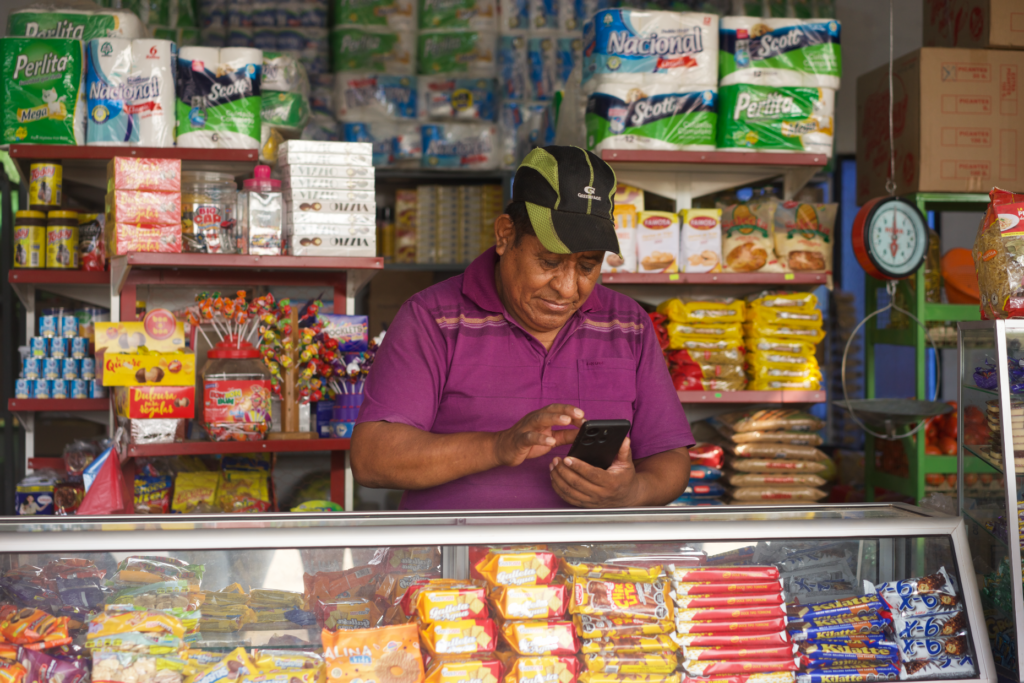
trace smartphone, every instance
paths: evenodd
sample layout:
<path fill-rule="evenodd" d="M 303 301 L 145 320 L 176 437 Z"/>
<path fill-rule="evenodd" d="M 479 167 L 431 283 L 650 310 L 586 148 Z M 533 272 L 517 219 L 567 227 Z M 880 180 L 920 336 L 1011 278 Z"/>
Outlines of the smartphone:
<path fill-rule="evenodd" d="M 631 423 L 627 420 L 594 420 L 584 421 L 566 457 L 572 457 L 598 468 L 606 469 L 613 463 L 622 444 L 631 429 Z"/>

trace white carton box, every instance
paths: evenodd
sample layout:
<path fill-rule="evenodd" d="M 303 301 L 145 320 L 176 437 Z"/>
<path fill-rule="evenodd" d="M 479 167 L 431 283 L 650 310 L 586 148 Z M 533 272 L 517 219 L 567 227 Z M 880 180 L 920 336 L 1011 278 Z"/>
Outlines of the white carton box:
<path fill-rule="evenodd" d="M 376 239 L 375 230 L 366 235 L 293 235 L 290 239 L 291 254 L 297 256 L 337 256 L 370 257 L 376 256 Z"/>
<path fill-rule="evenodd" d="M 337 183 L 347 182 L 357 186 L 351 187 L 338 187 L 338 189 L 372 189 L 375 181 L 375 171 L 373 167 L 359 166 L 331 166 L 304 164 L 293 164 L 280 167 L 284 186 L 292 186 L 299 187 L 296 183 L 332 179 Z"/>
<path fill-rule="evenodd" d="M 333 154 L 372 154 L 372 143 L 358 142 L 338 142 L 307 140 L 286 140 L 280 147 L 281 153 L 293 153 L 297 152 L 310 153 Z"/>
<path fill-rule="evenodd" d="M 347 166 L 359 166 L 372 168 L 372 154 L 329 154 L 298 152 L 287 153 L 284 149 L 279 151 L 278 160 L 279 164 L 286 164 L 291 166 L 308 165 Z"/>
<path fill-rule="evenodd" d="M 343 189 L 334 190 L 326 189 L 303 189 L 291 188 L 285 193 L 286 203 L 300 205 L 307 202 L 348 201 L 349 193 L 354 190 L 359 191 L 367 191 L 354 187 Z M 368 192 L 369 196 L 369 201 L 373 201 L 375 196 L 371 186 Z"/>
<path fill-rule="evenodd" d="M 376 212 L 366 213 L 342 213 L 320 214 L 303 212 L 285 211 L 285 224 L 291 227 L 304 226 L 322 227 L 331 226 L 356 226 L 376 228 Z"/>
<path fill-rule="evenodd" d="M 626 204 L 622 205 L 616 204 L 614 211 L 615 228 L 620 250 L 619 254 L 606 252 L 601 268 L 601 273 L 637 272 L 637 213 L 633 205 Z"/>
<path fill-rule="evenodd" d="M 677 273 L 679 269 L 678 265 L 680 237 L 678 216 L 673 213 L 658 211 L 643 211 L 637 215 L 637 258 L 638 264 L 637 273 Z"/>
<path fill-rule="evenodd" d="M 722 250 L 721 209 L 689 209 L 681 212 L 680 271 L 690 273 L 722 272 Z"/>

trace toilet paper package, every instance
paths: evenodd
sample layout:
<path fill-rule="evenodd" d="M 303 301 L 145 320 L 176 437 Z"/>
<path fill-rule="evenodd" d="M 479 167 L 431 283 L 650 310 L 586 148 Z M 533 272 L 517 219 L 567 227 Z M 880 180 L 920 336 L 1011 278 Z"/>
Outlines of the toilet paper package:
<path fill-rule="evenodd" d="M 450 30 L 454 29 L 480 31 L 497 31 L 497 0 L 420 0 L 419 13 L 419 30 Z"/>
<path fill-rule="evenodd" d="M 525 100 L 529 98 L 530 83 L 529 66 L 527 54 L 527 37 L 523 35 L 501 35 L 498 39 L 497 62 L 498 80 L 502 98 L 508 100 Z"/>
<path fill-rule="evenodd" d="M 583 0 L 559 0 L 558 5 L 558 29 L 562 32 L 581 32 L 585 23 L 586 19 L 584 15 L 585 10 Z"/>
<path fill-rule="evenodd" d="M 423 158 L 422 165 L 428 168 L 438 168 L 474 170 L 489 170 L 497 168 L 500 158 L 498 143 L 497 127 L 493 124 L 471 123 L 438 123 L 421 126 Z"/>
<path fill-rule="evenodd" d="M 559 0 L 527 0 L 528 6 L 529 28 L 533 31 L 544 31 L 553 32 L 558 30 L 559 26 Z"/>
<path fill-rule="evenodd" d="M 310 85 L 304 68 L 301 63 L 290 54 L 275 52 L 264 52 L 261 80 L 261 117 L 262 123 L 282 132 L 299 134 L 308 122 L 310 111 L 309 97 Z"/>
<path fill-rule="evenodd" d="M 237 27 L 252 28 L 254 19 L 254 9 L 252 0 L 229 0 L 226 5 L 226 20 L 228 28 Z"/>
<path fill-rule="evenodd" d="M 363 27 L 379 27 L 394 31 L 409 31 L 416 30 L 418 26 L 417 15 L 418 0 L 333 0 L 335 21 L 339 25 Z"/>
<path fill-rule="evenodd" d="M 205 46 L 221 47 L 226 44 L 227 33 L 227 29 L 222 27 L 209 27 L 200 29 L 200 43 Z"/>
<path fill-rule="evenodd" d="M 529 27 L 530 23 L 528 0 L 499 0 L 498 5 L 499 10 L 498 19 L 499 32 L 502 34 L 525 32 Z"/>
<path fill-rule="evenodd" d="M 803 152 L 831 155 L 833 142 L 835 91 L 830 89 L 798 87 L 775 87 L 737 84 L 719 88 L 718 148 L 736 151 L 762 151 Z"/>
<path fill-rule="evenodd" d="M 327 25 L 328 14 L 326 2 L 322 3 L 307 3 L 300 0 L 288 0 L 284 2 L 275 2 L 268 0 L 264 6 L 270 6 L 266 9 L 274 18 L 274 25 L 278 27 L 322 27 Z M 253 11 L 255 21 L 257 11 Z M 340 18 L 337 23 L 344 23 Z M 336 16 L 343 17 L 344 13 Z M 339 3 L 335 2 L 336 9 Z"/>
<path fill-rule="evenodd" d="M 252 25 L 254 28 L 267 27 L 273 27 L 277 26 L 278 7 L 276 3 L 263 0 L 252 3 Z M 298 22 L 293 24 L 288 22 L 287 17 L 290 13 L 287 8 L 288 4 L 284 2 L 282 11 L 286 16 L 285 21 L 281 26 L 297 26 Z"/>
<path fill-rule="evenodd" d="M 182 49 L 177 60 L 177 145 L 183 147 L 250 149 L 259 149 L 261 120 L 260 116 L 261 100 L 260 79 L 263 58 L 262 51 L 251 48 L 221 48 L 188 47 Z"/>
<path fill-rule="evenodd" d="M 84 41 L 104 37 L 139 38 L 145 36 L 145 28 L 134 12 L 112 9 L 105 9 L 98 11 L 84 11 L 62 8 L 51 3 L 41 3 L 31 7 L 11 12 L 8 18 L 7 35 L 14 37 L 53 38 L 70 38 Z"/>
<path fill-rule="evenodd" d="M 253 43 L 252 47 L 266 51 L 275 51 L 277 48 L 277 29 L 272 27 L 253 28 Z"/>
<path fill-rule="evenodd" d="M 693 91 L 662 83 L 628 86 L 617 83 L 597 85 L 597 90 L 589 95 L 585 117 L 588 148 L 596 152 L 606 149 L 688 150 L 698 151 L 715 149 L 717 125 L 717 93 L 715 88 Z"/>
<path fill-rule="evenodd" d="M 335 74 L 335 87 L 333 100 L 335 116 L 346 121 L 374 121 L 382 119 L 392 119 L 413 120 L 417 119 L 417 76 L 397 76 L 360 72 L 344 72 Z"/>
<path fill-rule="evenodd" d="M 607 9 L 599 12 L 585 25 L 584 38 L 583 83 L 589 89 L 591 80 L 599 76 L 606 82 L 613 81 L 634 83 L 636 74 L 656 75 L 661 79 L 683 87 L 712 87 L 718 85 L 718 16 L 693 12 L 678 12 L 620 9 Z"/>
<path fill-rule="evenodd" d="M 378 121 L 370 123 L 343 123 L 344 140 L 356 142 L 371 142 L 373 146 L 373 166 L 389 166 L 403 163 L 418 164 L 422 156 L 422 138 L 419 124 L 413 121 Z"/>
<path fill-rule="evenodd" d="M 87 110 L 85 92 L 86 62 L 82 42 L 74 39 L 43 39 L 7 37 L 0 39 L 0 100 L 3 104 L 0 144 L 20 143 L 84 145 Z"/>
<path fill-rule="evenodd" d="M 554 143 L 554 129 L 549 102 L 525 102 L 507 101 L 500 105 L 499 114 L 500 166 L 507 169 L 515 169 L 528 152 L 535 147 L 543 147 Z"/>
<path fill-rule="evenodd" d="M 255 42 L 254 37 L 255 33 L 255 29 L 248 27 L 229 27 L 225 42 L 226 47 L 240 48 L 251 47 L 255 47 Z"/>
<path fill-rule="evenodd" d="M 559 87 L 556 41 L 556 36 L 537 36 L 529 36 L 528 43 L 528 54 L 530 93 L 532 100 L 549 100 L 553 98 L 555 90 Z"/>
<path fill-rule="evenodd" d="M 556 48 L 556 65 L 558 85 L 562 87 L 568 82 L 574 68 L 578 65 L 582 65 L 582 37 L 578 35 L 571 36 L 561 36 L 557 39 Z"/>
<path fill-rule="evenodd" d="M 387 74 L 412 75 L 416 72 L 416 31 L 394 32 L 373 32 L 358 28 L 337 27 L 330 33 L 331 62 L 334 72 L 355 71 L 363 71 Z"/>
<path fill-rule="evenodd" d="M 420 100 L 419 110 L 422 116 L 432 119 L 483 121 L 495 121 L 498 80 L 493 78 L 466 78 L 443 76 L 419 76 L 418 81 L 418 89 Z"/>
<path fill-rule="evenodd" d="M 723 17 L 720 35 L 719 58 L 719 73 L 722 86 L 742 83 L 758 85 L 792 87 L 800 86 L 839 89 L 841 68 L 840 23 L 835 20 L 763 19 L 753 17 Z"/>
<path fill-rule="evenodd" d="M 153 38 L 132 40 L 133 71 L 131 80 L 132 94 L 131 108 L 133 119 L 138 128 L 138 145 L 148 147 L 172 147 L 175 143 L 176 109 L 177 104 L 175 88 L 177 69 L 178 46 L 173 41 Z"/>
<path fill-rule="evenodd" d="M 467 31 L 447 31 L 443 32 L 420 33 L 418 41 L 418 54 L 417 58 L 419 73 L 424 75 L 441 74 L 455 74 L 479 77 L 494 77 L 496 73 L 497 34 L 493 32 Z"/>
<path fill-rule="evenodd" d="M 88 121 L 86 131 L 88 145 L 126 146 L 139 143 L 139 131 L 131 111 L 133 98 L 130 81 L 133 69 L 132 40 L 124 38 L 101 38 L 89 40 L 85 45 L 87 65 L 86 86 Z"/>

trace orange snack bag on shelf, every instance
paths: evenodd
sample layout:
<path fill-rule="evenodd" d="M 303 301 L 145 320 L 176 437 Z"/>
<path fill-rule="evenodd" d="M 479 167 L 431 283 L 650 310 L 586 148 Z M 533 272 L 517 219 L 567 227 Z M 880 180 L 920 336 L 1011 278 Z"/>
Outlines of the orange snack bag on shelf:
<path fill-rule="evenodd" d="M 551 583 L 554 579 L 558 568 L 558 561 L 553 553 L 546 551 L 520 553 L 493 552 L 484 557 L 476 566 L 476 570 L 491 584 L 509 586 L 542 585 Z"/>
<path fill-rule="evenodd" d="M 502 636 L 512 650 L 521 655 L 573 655 L 578 649 L 578 642 L 572 622 L 566 621 L 534 621 L 509 621 L 502 625 L 501 630 Z"/>
<path fill-rule="evenodd" d="M 490 619 L 468 619 L 455 621 L 434 622 L 421 631 L 422 644 L 432 656 L 443 655 L 470 655 L 493 652 L 497 644 L 497 631 L 494 621 Z"/>
<path fill-rule="evenodd" d="M 318 572 L 312 575 L 308 574 L 303 574 L 304 596 L 311 605 L 317 597 L 327 600 L 331 600 L 338 596 L 353 597 L 370 597 L 373 593 L 373 585 L 378 575 L 379 570 L 377 566 L 370 565 L 334 572 Z"/>
<path fill-rule="evenodd" d="M 545 586 L 498 586 L 490 592 L 489 599 L 497 615 L 504 619 L 558 619 L 564 617 L 567 607 L 568 590 L 564 583 L 553 583 Z"/>
<path fill-rule="evenodd" d="M 403 599 L 402 606 L 407 615 L 417 615 L 422 622 L 427 623 L 438 621 L 452 621 L 462 619 L 486 618 L 488 614 L 485 589 L 480 582 L 462 582 L 435 578 L 424 585 L 413 584 Z"/>
<path fill-rule="evenodd" d="M 322 630 L 322 637 L 328 683 L 350 683 L 358 679 L 370 683 L 421 683 L 425 677 L 420 648 L 419 634 L 415 623 L 374 629 L 338 631 Z"/>
<path fill-rule="evenodd" d="M 504 679 L 504 683 L 575 683 L 579 670 L 579 662 L 574 656 L 525 656 L 515 658 L 509 665 L 508 671 Z"/>
<path fill-rule="evenodd" d="M 16 645 L 20 645 L 33 649 L 41 649 L 60 646 L 71 642 L 68 630 L 68 617 L 55 617 L 38 609 L 30 608 L 25 608 L 14 612 L 8 612 L 6 619 L 0 625 L 0 641 Z"/>

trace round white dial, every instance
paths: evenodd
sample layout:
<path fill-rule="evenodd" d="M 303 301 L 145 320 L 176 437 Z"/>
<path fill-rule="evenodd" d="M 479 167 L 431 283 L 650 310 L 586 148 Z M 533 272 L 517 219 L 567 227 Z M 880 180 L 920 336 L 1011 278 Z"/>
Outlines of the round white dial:
<path fill-rule="evenodd" d="M 895 275 L 909 275 L 918 265 L 927 247 L 928 238 L 927 229 L 917 212 L 899 202 L 891 201 L 879 207 L 872 216 L 868 231 L 867 240 L 871 254 L 878 267 Z"/>

